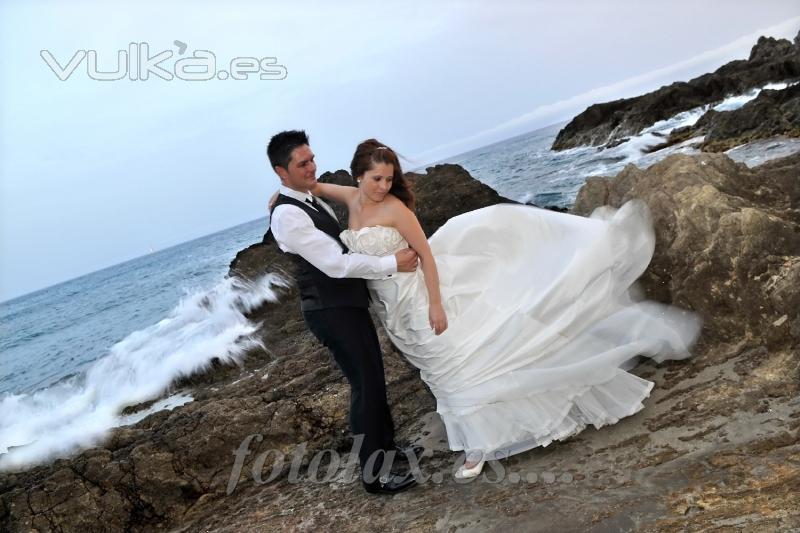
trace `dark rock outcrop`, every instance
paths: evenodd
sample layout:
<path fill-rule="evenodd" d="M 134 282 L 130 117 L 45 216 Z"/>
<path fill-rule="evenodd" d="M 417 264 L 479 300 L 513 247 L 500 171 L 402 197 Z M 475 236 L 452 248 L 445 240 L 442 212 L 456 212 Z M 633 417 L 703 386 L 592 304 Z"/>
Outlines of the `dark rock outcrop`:
<path fill-rule="evenodd" d="M 800 78 L 800 33 L 793 43 L 787 40 L 761 37 L 752 49 L 748 59 L 729 62 L 712 73 L 703 75 L 686 82 L 677 82 L 641 96 L 592 105 L 574 118 L 559 132 L 552 146 L 553 151 L 583 146 L 603 146 L 636 134 L 658 121 L 667 119 L 681 112 L 720 101 L 729 95 L 740 94 L 771 82 L 792 81 Z"/>

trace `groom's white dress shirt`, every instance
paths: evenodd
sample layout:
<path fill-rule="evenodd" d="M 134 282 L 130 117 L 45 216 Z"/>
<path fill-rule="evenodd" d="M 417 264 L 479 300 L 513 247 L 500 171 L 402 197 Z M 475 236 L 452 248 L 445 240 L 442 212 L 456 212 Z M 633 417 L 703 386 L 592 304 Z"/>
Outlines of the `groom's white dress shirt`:
<path fill-rule="evenodd" d="M 294 205 L 283 204 L 278 206 L 273 210 L 270 221 L 270 225 L 273 235 L 281 250 L 299 255 L 325 274 L 332 278 L 352 278 L 381 279 L 397 272 L 397 263 L 394 255 L 382 257 L 351 253 L 343 254 L 340 244 L 327 234 L 317 228 L 306 212 Z M 332 209 L 318 198 L 314 198 L 310 193 L 302 193 L 281 185 L 279 193 L 302 202 L 314 200 L 336 220 L 336 217 Z M 311 209 L 317 209 L 312 205 L 308 204 Z"/>

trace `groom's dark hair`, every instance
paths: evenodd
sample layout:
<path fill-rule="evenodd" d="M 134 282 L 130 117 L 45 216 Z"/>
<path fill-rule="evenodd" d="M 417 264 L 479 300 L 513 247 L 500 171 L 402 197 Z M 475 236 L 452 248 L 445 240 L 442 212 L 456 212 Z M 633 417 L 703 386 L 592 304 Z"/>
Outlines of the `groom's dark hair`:
<path fill-rule="evenodd" d="M 291 130 L 281 132 L 273 136 L 270 140 L 267 147 L 267 154 L 273 169 L 277 166 L 287 169 L 291 158 L 292 151 L 297 147 L 309 144 L 309 139 L 304 130 Z"/>

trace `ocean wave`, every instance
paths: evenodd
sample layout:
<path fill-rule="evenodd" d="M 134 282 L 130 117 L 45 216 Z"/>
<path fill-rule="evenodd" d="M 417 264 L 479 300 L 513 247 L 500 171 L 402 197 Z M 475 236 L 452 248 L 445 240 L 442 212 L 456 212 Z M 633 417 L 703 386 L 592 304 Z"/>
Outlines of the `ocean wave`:
<path fill-rule="evenodd" d="M 139 417 L 120 416 L 124 407 L 152 400 L 164 394 L 175 379 L 207 369 L 215 357 L 225 363 L 239 363 L 248 350 L 262 344 L 253 335 L 259 326 L 246 319 L 245 313 L 267 302 L 277 300 L 275 289 L 288 283 L 277 274 L 268 274 L 252 283 L 238 278 L 226 278 L 209 290 L 196 292 L 183 298 L 167 317 L 146 328 L 132 333 L 111 347 L 108 354 L 94 362 L 85 372 L 67 377 L 49 387 L 30 394 L 7 394 L 0 399 L 0 470 L 16 470 L 68 455 L 100 443 L 112 427 L 131 423 Z M 190 400 L 181 396 L 179 403 L 166 401 L 155 405 L 170 408 Z"/>

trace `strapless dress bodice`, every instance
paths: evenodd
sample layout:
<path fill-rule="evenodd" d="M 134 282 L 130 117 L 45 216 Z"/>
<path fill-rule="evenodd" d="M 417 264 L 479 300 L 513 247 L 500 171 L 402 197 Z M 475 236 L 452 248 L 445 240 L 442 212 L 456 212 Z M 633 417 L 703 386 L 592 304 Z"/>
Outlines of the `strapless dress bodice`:
<path fill-rule="evenodd" d="M 408 247 L 408 244 L 396 228 L 387 226 L 370 226 L 355 230 L 348 229 L 341 232 L 340 238 L 351 252 L 356 253 L 378 256 L 386 256 L 394 254 L 399 250 Z"/>

